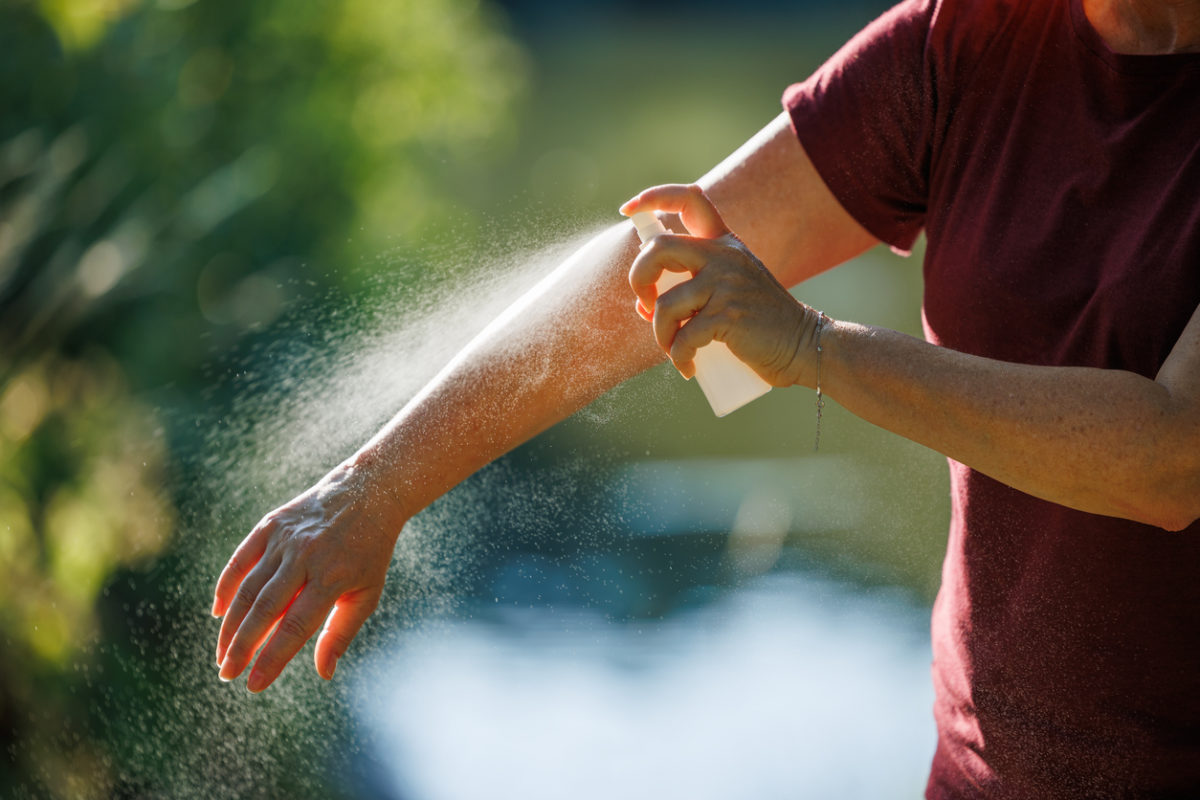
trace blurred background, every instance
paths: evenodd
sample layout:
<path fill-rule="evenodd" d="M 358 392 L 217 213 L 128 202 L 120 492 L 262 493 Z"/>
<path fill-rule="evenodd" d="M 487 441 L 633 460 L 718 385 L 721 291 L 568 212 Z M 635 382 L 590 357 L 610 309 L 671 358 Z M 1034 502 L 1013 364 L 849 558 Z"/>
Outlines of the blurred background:
<path fill-rule="evenodd" d="M 468 0 L 0 0 L 0 743 L 0 795 L 7 797 L 919 797 L 933 745 L 927 625 L 949 513 L 943 459 L 828 406 L 816 455 L 812 392 L 782 389 L 719 421 L 696 389 L 663 367 L 638 378 L 474 477 L 416 519 L 402 537 L 383 604 L 329 685 L 313 677 L 310 646 L 264 696 L 216 681 L 211 590 L 224 559 L 263 513 L 300 491 L 356 448 L 495 313 L 648 184 L 695 180 L 779 112 L 779 97 L 887 5 L 879 2 L 576 2 Z M 919 333 L 920 262 L 879 249 L 796 290 L 833 316 Z"/>

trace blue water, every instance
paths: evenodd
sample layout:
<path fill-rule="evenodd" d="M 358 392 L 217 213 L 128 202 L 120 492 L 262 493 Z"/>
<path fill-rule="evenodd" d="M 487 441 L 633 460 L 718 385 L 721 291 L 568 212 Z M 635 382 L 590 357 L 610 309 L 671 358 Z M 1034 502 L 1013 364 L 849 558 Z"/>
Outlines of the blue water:
<path fill-rule="evenodd" d="M 934 745 L 927 610 L 896 590 L 855 587 L 805 571 L 768 573 L 663 619 L 611 621 L 594 609 L 534 604 L 506 610 L 503 599 L 453 620 L 429 623 L 391 651 L 378 654 L 356 689 L 361 720 L 390 794 L 414 800 L 501 798 L 692 798 L 919 798 Z"/>

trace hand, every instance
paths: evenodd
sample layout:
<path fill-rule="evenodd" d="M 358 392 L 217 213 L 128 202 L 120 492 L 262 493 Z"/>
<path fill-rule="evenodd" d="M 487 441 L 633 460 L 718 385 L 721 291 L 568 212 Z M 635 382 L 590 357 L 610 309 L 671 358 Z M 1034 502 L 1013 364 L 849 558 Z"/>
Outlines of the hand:
<path fill-rule="evenodd" d="M 631 268 L 628 281 L 636 294 L 638 312 L 653 323 L 655 339 L 684 377 L 690 379 L 695 371 L 693 359 L 698 349 L 715 340 L 724 342 L 734 354 L 773 386 L 813 383 L 814 337 L 819 313 L 795 300 L 727 226 L 703 190 L 695 185 L 666 185 L 647 189 L 621 207 L 621 213 L 630 215 L 637 211 L 656 210 L 679 213 L 682 223 L 693 235 L 666 235 L 657 237 L 639 253 Z M 655 285 L 664 271 L 690 271 L 694 277 L 658 296 Z"/>
<path fill-rule="evenodd" d="M 254 693 L 266 688 L 325 620 L 315 651 L 316 672 L 331 680 L 336 664 L 380 599 L 394 544 L 406 519 L 397 500 L 372 481 L 364 465 L 342 464 L 307 491 L 266 515 L 237 548 L 218 580 L 212 614 L 223 617 L 216 654 L 222 680 L 232 680 L 242 672 L 265 641 L 246 685 Z"/>

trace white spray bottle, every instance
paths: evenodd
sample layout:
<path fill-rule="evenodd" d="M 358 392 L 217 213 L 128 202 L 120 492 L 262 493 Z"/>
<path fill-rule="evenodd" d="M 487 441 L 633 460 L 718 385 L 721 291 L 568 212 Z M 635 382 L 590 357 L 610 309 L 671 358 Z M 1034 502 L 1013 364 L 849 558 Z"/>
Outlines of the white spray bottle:
<path fill-rule="evenodd" d="M 696 379 L 716 416 L 722 417 L 768 392 L 772 387 L 730 350 L 725 343 L 715 340 L 697 351 L 694 359 Z M 631 219 L 644 247 L 657 236 L 668 232 L 655 213 L 650 211 L 642 211 L 632 214 Z M 690 278 L 689 272 L 664 272 L 655 285 L 659 296 Z"/>

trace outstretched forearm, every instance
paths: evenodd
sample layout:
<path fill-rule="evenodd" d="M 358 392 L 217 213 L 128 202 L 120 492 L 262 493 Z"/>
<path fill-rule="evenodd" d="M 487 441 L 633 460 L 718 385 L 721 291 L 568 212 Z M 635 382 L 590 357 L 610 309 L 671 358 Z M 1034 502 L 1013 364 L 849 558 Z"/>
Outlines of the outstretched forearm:
<path fill-rule="evenodd" d="M 632 226 L 625 222 L 598 235 L 479 334 L 366 445 L 308 490 L 265 515 L 234 552 L 218 579 L 212 614 L 223 617 L 216 653 L 224 680 L 241 674 L 262 645 L 247 687 L 256 692 L 269 685 L 309 637 L 321 629 L 314 655 L 317 670 L 326 679 L 382 595 L 391 550 L 406 521 L 476 470 L 592 401 L 606 390 L 663 359 L 650 328 L 636 313 L 628 273 L 639 248 Z M 831 196 L 789 128 L 786 115 L 781 115 L 704 180 L 778 280 L 790 285 L 861 252 L 875 242 Z"/>
<path fill-rule="evenodd" d="M 239 675 L 268 636 L 247 685 L 252 692 L 267 687 L 324 620 L 314 657 L 319 674 L 330 679 L 340 657 L 380 599 L 394 542 L 407 520 L 479 468 L 591 401 L 602 392 L 662 359 L 631 301 L 625 272 L 637 249 L 631 225 L 615 226 L 590 241 L 479 334 L 371 440 L 309 490 L 266 515 L 238 547 L 219 578 L 212 613 L 223 617 L 216 657 L 225 681 Z"/>
<path fill-rule="evenodd" d="M 636 314 L 627 279 L 628 268 L 637 252 L 637 239 L 630 224 L 616 225 L 595 237 L 482 331 L 415 397 L 350 460 L 353 465 L 369 470 L 381 488 L 393 493 L 410 518 L 475 471 L 591 402 L 605 391 L 664 359 L 645 324 Z"/>
<path fill-rule="evenodd" d="M 943 348 L 892 331 L 845 323 L 827 325 L 822 334 L 821 389 L 859 417 L 927 446 L 1026 493 L 1081 510 L 1136 520 L 1168 529 L 1184 528 L 1200 515 L 1200 417 L 1197 413 L 1194 370 L 1182 368 L 1194 355 L 1186 333 L 1156 381 L 1121 370 L 1021 365 L 975 357 Z"/>
<path fill-rule="evenodd" d="M 639 247 L 631 225 L 624 222 L 595 238 L 479 335 L 352 460 L 380 475 L 380 486 L 394 491 L 409 517 L 481 467 L 589 403 L 605 391 L 663 359 L 650 328 L 636 313 L 627 274 Z M 877 241 L 841 208 L 798 143 L 784 112 L 699 181 L 721 208 L 732 229 L 747 242 L 779 281 L 788 287 L 861 253 Z M 677 218 L 670 223 L 681 232 Z"/>

